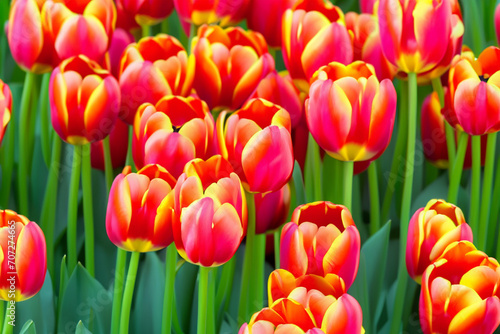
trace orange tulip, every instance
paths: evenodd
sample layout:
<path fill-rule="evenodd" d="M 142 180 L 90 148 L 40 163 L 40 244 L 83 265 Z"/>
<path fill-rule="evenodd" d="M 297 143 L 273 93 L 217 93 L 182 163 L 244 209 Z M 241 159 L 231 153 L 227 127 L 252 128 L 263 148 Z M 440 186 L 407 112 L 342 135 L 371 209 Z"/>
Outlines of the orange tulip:
<path fill-rule="evenodd" d="M 146 25 L 150 26 L 159 23 L 166 18 L 172 13 L 174 5 L 172 0 L 116 0 L 121 3 L 125 11 L 129 12 L 134 17 L 136 22 L 141 26 Z"/>
<path fill-rule="evenodd" d="M 128 125 L 119 119 L 118 118 L 113 129 L 109 135 L 109 141 L 111 157 L 112 167 L 113 168 L 123 167 L 125 164 L 128 146 L 123 143 L 128 143 L 129 129 Z M 103 145 L 102 141 L 98 141 L 91 144 L 91 164 L 93 168 L 105 170 L 104 156 Z"/>
<path fill-rule="evenodd" d="M 128 251 L 146 252 L 158 250 L 166 247 L 173 241 L 171 207 L 163 206 L 163 210 L 158 210 L 159 206 L 175 185 L 175 179 L 162 167 L 158 165 L 147 165 L 136 173 L 131 173 L 130 166 L 125 167 L 122 173 L 116 177 L 110 190 L 106 216 L 106 228 L 108 236 L 112 243 L 121 248 Z"/>
<path fill-rule="evenodd" d="M 233 166 L 247 191 L 264 193 L 278 190 L 284 186 L 291 177 L 293 168 L 293 152 L 290 131 L 290 118 L 288 113 L 279 106 L 262 99 L 254 99 L 249 101 L 239 110 L 234 113 L 224 122 L 227 111 L 220 112 L 216 125 L 218 141 L 221 153 Z"/>
<path fill-rule="evenodd" d="M 45 236 L 39 226 L 25 217 L 10 210 L 0 210 L 0 251 L 1 255 L 0 286 L 0 299 L 7 301 L 22 301 L 31 298 L 42 288 L 45 278 L 47 267 Z"/>
<path fill-rule="evenodd" d="M 123 54 L 121 61 L 119 75 L 120 88 L 123 96 L 120 113 L 120 117 L 129 124 L 133 124 L 136 111 L 141 104 L 147 102 L 155 104 L 163 97 L 167 95 L 175 95 L 186 96 L 190 95 L 193 79 L 194 59 L 188 56 L 181 43 L 174 37 L 160 33 L 157 37 L 147 37 L 142 39 L 137 43 L 129 45 Z"/>
<path fill-rule="evenodd" d="M 193 97 L 167 96 L 158 101 L 156 106 L 146 103 L 139 108 L 134 124 L 133 149 L 134 162 L 139 168 L 146 164 L 156 163 L 162 165 L 176 178 L 182 173 L 185 164 L 195 158 L 207 159 L 217 152 L 214 135 L 214 121 L 205 102 Z"/>
<path fill-rule="evenodd" d="M 6 129 L 11 117 L 12 109 L 12 97 L 11 92 L 9 86 L 0 79 L 0 146 L 6 130 Z"/>
<path fill-rule="evenodd" d="M 409 223 L 406 251 L 406 264 L 409 275 L 419 283 L 422 275 L 426 268 L 440 257 L 448 246 L 455 241 L 466 240 L 472 242 L 473 238 L 470 226 L 466 223 L 461 209 L 454 205 L 441 200 L 430 200 L 424 208 L 421 208 L 414 213 Z"/>
<path fill-rule="evenodd" d="M 394 124 L 396 108 L 396 92 L 391 81 L 385 78 L 380 84 L 373 71 L 373 67 L 362 62 L 355 62 L 347 66 L 337 63 L 331 63 L 327 66 L 321 68 L 313 78 L 308 100 L 305 101 L 307 122 L 312 135 L 317 142 L 330 156 L 342 161 L 362 161 L 375 159 L 382 154 L 389 144 Z"/>
<path fill-rule="evenodd" d="M 346 207 L 328 202 L 315 202 L 297 207 L 292 216 L 292 221 L 283 227 L 281 235 L 281 255 L 280 260 L 281 268 L 288 270 L 296 277 L 308 274 L 313 274 L 325 277 L 328 274 L 335 274 L 341 277 L 344 281 L 347 289 L 352 285 L 358 269 L 360 253 L 360 236 L 349 211 Z"/>
<path fill-rule="evenodd" d="M 209 24 L 219 22 L 221 26 L 230 25 L 234 25 L 243 19 L 247 11 L 247 8 L 250 0 L 174 0 L 174 4 L 177 12 L 180 18 L 197 26 L 204 24 Z"/>
<path fill-rule="evenodd" d="M 11 4 L 8 23 L 6 27 L 6 33 L 11 53 L 14 59 L 19 66 L 25 70 L 37 73 L 41 73 L 48 72 L 60 62 L 54 48 L 54 40 L 49 33 L 46 25 L 42 24 L 42 7 L 44 2 L 33 0 L 14 0 Z"/>
<path fill-rule="evenodd" d="M 264 193 L 257 193 L 254 197 L 255 201 L 256 221 L 256 234 L 260 234 L 277 229 L 279 227 L 284 224 L 287 218 L 291 199 L 290 188 L 288 184 L 285 184 L 280 190 L 263 194 Z"/>
<path fill-rule="evenodd" d="M 82 55 L 64 60 L 53 72 L 50 80 L 49 95 L 53 128 L 64 141 L 74 145 L 81 145 L 91 142 L 100 140 L 107 136 L 112 130 L 118 115 L 118 107 L 120 103 L 120 92 L 117 80 L 107 71 L 100 68 L 98 64 L 92 61 L 85 56 Z"/>
<path fill-rule="evenodd" d="M 247 213 L 246 202 L 241 182 L 229 163 L 218 154 L 205 161 L 200 159 L 194 159 L 185 166 L 183 174 L 179 177 L 173 193 L 167 199 L 165 206 L 173 205 L 173 229 L 175 245 L 180 255 L 189 262 L 206 267 L 218 266 L 230 260 L 235 253 L 245 235 L 247 226 Z"/>
<path fill-rule="evenodd" d="M 204 26 L 199 28 L 197 36 L 193 37 L 192 46 L 193 53 L 196 60 L 194 87 L 200 98 L 207 102 L 210 109 L 218 107 L 228 107 L 232 109 L 240 108 L 243 104 L 255 90 L 260 81 L 270 73 L 274 71 L 274 59 L 268 52 L 267 45 L 262 35 L 251 31 L 246 31 L 239 27 L 223 29 L 218 26 Z"/>
<path fill-rule="evenodd" d="M 422 288 L 420 296 L 420 320 L 422 329 L 425 334 L 436 333 L 473 333 L 492 334 L 500 324 L 500 291 L 498 287 L 500 283 L 500 267 L 496 259 L 490 258 L 483 252 L 476 250 L 473 244 L 467 241 L 460 241 L 449 245 L 441 257 L 427 268 L 422 277 Z"/>

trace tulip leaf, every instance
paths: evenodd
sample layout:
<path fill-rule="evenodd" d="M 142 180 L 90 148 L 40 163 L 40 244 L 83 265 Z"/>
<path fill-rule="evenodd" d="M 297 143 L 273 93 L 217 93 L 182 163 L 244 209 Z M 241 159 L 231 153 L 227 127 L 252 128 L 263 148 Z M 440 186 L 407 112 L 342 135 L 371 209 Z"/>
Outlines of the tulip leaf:
<path fill-rule="evenodd" d="M 351 295 L 358 301 L 361 307 L 363 314 L 363 326 L 366 333 L 373 333 L 371 321 L 372 319 L 370 309 L 369 290 L 368 286 L 367 271 L 367 262 L 365 254 L 361 253 L 358 271 L 355 280 L 351 286 L 348 292 Z"/>
<path fill-rule="evenodd" d="M 48 270 L 41 290 L 36 295 L 29 299 L 21 302 L 16 303 L 16 323 L 25 323 L 31 320 L 38 325 L 37 326 L 40 333 L 53 333 L 55 330 L 55 320 L 54 303 L 53 284 Z"/>
<path fill-rule="evenodd" d="M 27 320 L 26 322 L 21 329 L 19 333 L 22 334 L 36 334 L 36 328 L 35 324 L 33 320 Z"/>
<path fill-rule="evenodd" d="M 185 262 L 176 274 L 175 285 L 175 293 L 176 309 L 179 323 L 184 333 L 190 333 L 190 327 L 192 315 L 192 310 L 195 306 L 193 302 L 196 296 L 195 293 L 197 278 L 198 266 Z M 196 326 L 192 328 L 195 330 Z"/>
<path fill-rule="evenodd" d="M 162 315 L 165 280 L 165 265 L 159 258 L 157 252 L 147 252 L 145 261 L 140 267 L 140 271 L 135 288 L 136 293 L 134 299 L 134 309 L 132 310 L 131 321 L 132 321 L 131 328 L 135 328 L 135 333 L 160 333 L 162 324 Z"/>
<path fill-rule="evenodd" d="M 295 197 L 295 206 L 298 206 L 306 203 L 306 195 L 303 181 L 303 177 L 302 172 L 300 166 L 296 160 L 295 162 L 293 172 L 293 181 Z"/>
<path fill-rule="evenodd" d="M 85 326 L 81 320 L 80 320 L 77 325 L 75 332 L 75 334 L 92 334 Z"/>
<path fill-rule="evenodd" d="M 87 329 L 97 334 L 110 332 L 110 326 L 112 299 L 111 293 L 104 288 L 97 280 L 93 278 L 81 264 L 78 264 L 68 281 L 61 303 L 61 307 L 59 315 L 58 332 L 71 332 L 75 331 L 78 323 L 81 320 Z"/>

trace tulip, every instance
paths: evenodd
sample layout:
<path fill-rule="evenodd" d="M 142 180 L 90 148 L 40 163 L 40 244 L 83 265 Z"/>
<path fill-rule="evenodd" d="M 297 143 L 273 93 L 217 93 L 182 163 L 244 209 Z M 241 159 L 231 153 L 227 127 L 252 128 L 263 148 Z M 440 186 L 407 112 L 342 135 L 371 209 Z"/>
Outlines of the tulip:
<path fill-rule="evenodd" d="M 247 213 L 246 202 L 241 183 L 238 176 L 234 173 L 230 164 L 219 155 L 215 155 L 205 161 L 200 159 L 194 159 L 185 166 L 184 172 L 179 178 L 175 186 L 174 192 L 167 199 L 166 206 L 173 202 L 173 229 L 175 245 L 180 255 L 189 262 L 206 267 L 212 267 L 220 265 L 230 260 L 235 253 L 246 233 L 247 221 Z"/>
<path fill-rule="evenodd" d="M 374 14 L 375 5 L 378 0 L 360 0 L 360 8 L 362 13 Z"/>
<path fill-rule="evenodd" d="M 193 72 L 194 66 L 193 59 L 189 58 L 181 43 L 174 37 L 160 33 L 157 37 L 147 37 L 142 39 L 137 43 L 129 45 L 122 55 L 119 74 L 120 89 L 123 97 L 120 112 L 120 117 L 129 124 L 133 124 L 135 115 L 139 106 L 146 102 L 155 104 L 163 97 L 167 95 L 174 95 L 189 96 L 193 80 Z"/>
<path fill-rule="evenodd" d="M 281 237 L 281 268 L 289 271 L 296 277 L 308 274 L 313 274 L 325 277 L 329 274 L 335 274 L 341 277 L 344 281 L 347 289 L 352 285 L 358 269 L 360 253 L 360 236 L 349 211 L 345 206 L 333 204 L 329 202 L 315 202 L 297 207 L 292 216 L 292 221 L 283 227 Z"/>
<path fill-rule="evenodd" d="M 101 62 L 105 53 L 108 49 L 112 34 L 115 28 L 116 18 L 116 8 L 112 0 L 92 0 L 88 1 L 56 0 L 46 0 L 42 14 L 42 19 L 44 24 L 48 27 L 49 33 L 54 42 L 56 52 L 59 58 L 65 59 L 79 55 L 84 55 L 93 60 Z"/>
<path fill-rule="evenodd" d="M 133 155 L 135 164 L 140 168 L 146 164 L 156 163 L 162 165 L 176 178 L 182 173 L 185 164 L 195 158 L 207 159 L 217 152 L 214 140 L 214 121 L 205 102 L 193 97 L 167 96 L 158 101 L 156 106 L 146 103 L 139 108 L 134 124 L 133 147 Z"/>
<path fill-rule="evenodd" d="M 117 80 L 107 71 L 100 68 L 98 64 L 92 61 L 85 56 L 81 55 L 63 61 L 52 73 L 49 86 L 49 96 L 53 128 L 64 141 L 74 145 L 81 145 L 96 141 L 101 140 L 111 132 L 118 115 L 118 108 L 120 101 L 120 92 Z"/>
<path fill-rule="evenodd" d="M 394 124 L 396 105 L 396 92 L 391 81 L 384 79 L 380 83 L 372 71 L 367 70 L 373 67 L 364 63 L 356 62 L 346 67 L 339 63 L 332 63 L 320 69 L 317 75 L 318 79 L 311 84 L 309 99 L 305 101 L 307 122 L 312 135 L 321 148 L 334 158 L 343 161 L 359 161 L 372 160 L 380 156 L 389 144 Z"/>
<path fill-rule="evenodd" d="M 230 1 L 226 0 L 174 0 L 175 9 L 180 18 L 197 26 L 204 24 L 210 24 L 219 22 L 222 26 L 235 24 L 242 20 L 245 16 L 250 0 L 234 0 Z"/>
<path fill-rule="evenodd" d="M 315 10 L 308 11 L 294 7 L 296 10 L 288 9 L 285 13 L 282 20 L 282 51 L 285 64 L 297 88 L 303 92 L 307 93 L 309 89 L 309 81 L 313 74 L 317 70 L 322 66 L 334 61 L 346 64 L 352 63 L 353 57 L 353 50 L 350 36 L 345 25 L 343 12 L 339 8 L 330 4 L 331 8 L 324 8 L 329 5 L 320 2 L 314 8 Z M 337 47 L 330 47 L 334 45 Z"/>
<path fill-rule="evenodd" d="M 473 238 L 470 226 L 466 223 L 461 209 L 454 205 L 441 200 L 434 200 L 428 202 L 426 206 L 416 211 L 409 222 L 408 235 L 406 247 L 406 264 L 409 275 L 419 284 L 421 280 L 421 276 L 427 267 L 438 259 L 449 245 L 455 241 L 465 240 L 472 242 Z"/>
<path fill-rule="evenodd" d="M 109 135 L 109 140 L 112 168 L 117 168 L 125 165 L 128 146 L 123 143 L 128 143 L 129 129 L 128 125 L 119 119 L 118 118 L 113 129 Z M 91 144 L 91 166 L 96 169 L 105 170 L 104 156 L 103 145 L 102 141 L 98 141 Z"/>
<path fill-rule="evenodd" d="M 168 1 L 160 0 L 116 0 L 122 4 L 124 10 L 130 13 L 130 15 L 134 16 L 136 22 L 141 26 L 145 25 L 150 26 L 159 23 L 170 15 L 173 10 L 173 4 L 172 0 L 166 0 Z"/>
<path fill-rule="evenodd" d="M 467 241 L 461 241 L 450 244 L 441 257 L 427 268 L 422 277 L 422 288 L 420 296 L 420 320 L 422 329 L 425 334 L 430 333 L 480 333 L 489 334 L 493 333 L 500 323 L 500 293 L 498 287 L 500 280 L 500 267 L 496 259 L 490 258 L 483 252 L 476 250 L 473 244 Z"/>
<path fill-rule="evenodd" d="M 54 48 L 54 40 L 49 33 L 46 25 L 42 24 L 42 2 L 34 0 L 16 0 L 11 3 L 8 23 L 6 27 L 6 34 L 12 56 L 18 65 L 26 71 L 37 73 L 49 72 L 54 67 L 58 65 L 59 61 Z"/>
<path fill-rule="evenodd" d="M 307 333 L 311 334 L 326 333 L 353 334 L 364 333 L 362 326 L 362 311 L 358 302 L 350 295 L 344 294 L 337 298 L 330 295 L 325 295 L 317 290 L 307 290 L 306 288 L 300 287 L 293 290 L 287 298 L 283 298 L 276 301 L 268 307 L 254 314 L 248 324 L 244 324 L 240 329 L 239 334 L 254 333 Z"/>
<path fill-rule="evenodd" d="M 109 59 L 109 65 L 105 66 L 112 74 L 115 78 L 119 79 L 119 71 L 121 59 L 123 52 L 128 46 L 134 42 L 134 38 L 132 34 L 126 30 L 121 28 L 116 28 L 113 34 L 107 54 Z"/>
<path fill-rule="evenodd" d="M 285 184 L 280 190 L 273 192 L 263 194 L 261 193 L 254 194 L 256 217 L 256 234 L 260 234 L 277 229 L 279 227 L 284 224 L 287 218 L 291 199 L 290 188 L 288 184 Z"/>
<path fill-rule="evenodd" d="M 285 185 L 291 177 L 293 169 L 293 152 L 290 131 L 290 118 L 288 113 L 282 108 L 263 99 L 254 99 L 249 101 L 239 110 L 234 113 L 224 122 L 227 111 L 220 112 L 216 126 L 219 145 L 222 156 L 230 162 L 239 176 L 246 190 L 252 192 L 268 192 L 277 191 Z"/>
<path fill-rule="evenodd" d="M 210 110 L 219 107 L 228 107 L 234 110 L 241 107 L 254 91 L 261 80 L 274 70 L 274 59 L 268 52 L 267 46 L 263 36 L 256 32 L 246 31 L 239 27 L 223 29 L 217 26 L 205 26 L 200 27 L 197 36 L 193 37 L 192 46 L 193 53 L 196 60 L 194 87 L 199 97 L 208 103 Z"/>
<path fill-rule="evenodd" d="M 7 301 L 22 301 L 33 297 L 42 287 L 44 282 L 47 269 L 46 244 L 44 234 L 38 225 L 25 217 L 10 210 L 0 210 L 0 230 L 1 262 L 2 262 L 0 274 L 0 299 Z M 11 285 L 15 286 L 14 290 Z"/>
<path fill-rule="evenodd" d="M 0 146 L 6 130 L 6 129 L 11 117 L 12 109 L 12 97 L 11 92 L 9 86 L 0 79 Z"/>
<path fill-rule="evenodd" d="M 500 5 L 499 3 L 496 7 L 494 15 L 494 22 L 496 37 L 497 44 L 500 45 Z"/>
<path fill-rule="evenodd" d="M 145 252 L 158 250 L 166 247 L 173 241 L 172 230 L 172 208 L 164 205 L 162 210 L 158 210 L 160 205 L 175 185 L 175 180 L 168 171 L 158 165 L 147 165 L 136 173 L 131 173 L 130 166 L 125 167 L 122 172 L 115 179 L 110 191 L 106 217 L 106 230 L 109 238 L 114 245 L 128 251 Z"/>

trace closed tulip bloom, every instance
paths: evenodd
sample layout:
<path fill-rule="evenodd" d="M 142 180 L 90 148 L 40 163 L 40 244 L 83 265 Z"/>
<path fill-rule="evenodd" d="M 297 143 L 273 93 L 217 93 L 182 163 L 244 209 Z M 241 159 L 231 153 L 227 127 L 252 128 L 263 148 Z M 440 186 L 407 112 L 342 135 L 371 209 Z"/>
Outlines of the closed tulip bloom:
<path fill-rule="evenodd" d="M 194 159 L 185 166 L 184 173 L 178 178 L 173 195 L 168 197 L 174 208 L 173 228 L 175 245 L 180 255 L 189 262 L 206 267 L 220 266 L 230 260 L 235 253 L 246 233 L 247 223 L 247 213 L 246 202 L 241 182 L 229 163 L 218 154 L 205 161 L 200 159 Z"/>
<path fill-rule="evenodd" d="M 389 144 L 393 129 L 396 109 L 396 92 L 391 81 L 385 78 L 380 83 L 375 75 L 365 70 L 371 66 L 356 62 L 346 67 L 339 63 L 332 63 L 318 71 L 318 79 L 312 83 L 309 95 L 309 99 L 305 101 L 307 123 L 312 135 L 321 148 L 334 158 L 343 161 L 362 161 L 375 159 L 383 153 Z M 357 67 L 361 69 L 357 72 L 352 70 Z"/>
<path fill-rule="evenodd" d="M 120 102 L 120 92 L 117 80 L 107 71 L 100 68 L 98 64 L 81 55 L 63 61 L 52 73 L 49 86 L 49 96 L 53 128 L 64 141 L 74 145 L 81 145 L 100 140 L 107 136 L 112 130 L 118 115 L 118 109 Z"/>
<path fill-rule="evenodd" d="M 306 93 L 309 91 L 309 80 L 317 69 L 334 61 L 346 64 L 352 63 L 353 57 L 353 51 L 351 38 L 345 25 L 343 12 L 338 7 L 315 1 L 319 4 L 312 8 L 316 9 L 308 11 L 304 9 L 290 9 L 285 12 L 282 21 L 282 49 L 284 62 L 297 88 Z M 321 7 L 331 6 L 333 8 L 321 8 Z"/>
<path fill-rule="evenodd" d="M 49 32 L 54 41 L 56 52 L 59 58 L 64 59 L 79 55 L 84 55 L 93 60 L 101 62 L 108 48 L 116 23 L 116 8 L 113 0 L 96 0 L 84 1 L 62 0 L 47 0 L 44 6 L 42 14 L 42 19 L 45 25 L 49 28 Z"/>
<path fill-rule="evenodd" d="M 422 287 L 420 297 L 420 320 L 422 329 L 425 334 L 436 333 L 475 333 L 492 334 L 500 324 L 500 292 L 498 288 L 500 281 L 500 267 L 496 259 L 489 257 L 483 252 L 476 250 L 473 244 L 467 241 L 461 241 L 451 244 L 440 258 L 426 269 L 422 277 Z"/>
<path fill-rule="evenodd" d="M 375 3 L 379 0 L 361 0 L 359 1 L 360 5 L 360 9 L 362 13 L 374 14 L 375 5 Z"/>
<path fill-rule="evenodd" d="M 235 24 L 242 20 L 247 12 L 247 8 L 250 0 L 174 0 L 174 4 L 179 17 L 183 20 L 198 26 L 204 24 L 210 24 L 219 22 L 222 26 Z"/>
<path fill-rule="evenodd" d="M 193 81 L 194 58 L 189 57 L 182 44 L 174 37 L 164 34 L 160 34 L 155 37 L 147 37 L 142 39 L 137 43 L 131 44 L 123 53 L 120 65 L 119 78 L 121 92 L 123 97 L 120 112 L 120 117 L 129 124 L 133 124 L 135 115 L 139 106 L 146 102 L 155 104 L 163 97 L 167 95 L 175 95 L 186 96 L 190 94 Z"/>
<path fill-rule="evenodd" d="M 207 102 L 210 109 L 226 107 L 234 110 L 241 107 L 255 90 L 260 81 L 275 69 L 274 59 L 268 52 L 267 45 L 261 34 L 251 31 L 246 31 L 239 27 L 223 29 L 218 26 L 204 26 L 198 29 L 198 35 L 193 38 L 192 45 L 193 54 L 196 60 L 194 87 L 199 97 Z"/>
<path fill-rule="evenodd" d="M 140 25 L 153 25 L 159 23 L 163 20 L 167 18 L 172 12 L 174 7 L 172 0 L 117 0 L 117 2 L 121 2 L 124 9 L 132 15 L 134 16 L 136 22 Z"/>
<path fill-rule="evenodd" d="M 118 247 L 128 251 L 145 252 L 158 250 L 166 247 L 173 241 L 171 207 L 163 207 L 163 210 L 158 210 L 159 206 L 175 185 L 175 179 L 162 167 L 158 165 L 147 165 L 136 173 L 131 173 L 130 166 L 125 167 L 122 173 L 116 177 L 110 190 L 106 216 L 106 230 L 110 241 Z"/>
<path fill-rule="evenodd" d="M 42 7 L 44 2 L 33 0 L 14 0 L 11 4 L 8 23 L 6 27 L 6 34 L 12 56 L 18 65 L 25 70 L 37 73 L 43 73 L 48 72 L 60 62 L 54 48 L 54 41 L 47 28 L 42 22 Z"/>
<path fill-rule="evenodd" d="M 0 145 L 1 145 L 7 126 L 11 118 L 12 110 L 12 97 L 11 92 L 9 86 L 0 79 Z"/>
<path fill-rule="evenodd" d="M 254 197 L 255 201 L 256 221 L 256 234 L 260 234 L 277 229 L 279 227 L 284 224 L 287 218 L 291 199 L 290 188 L 287 182 L 280 190 L 263 194 L 264 193 L 257 193 Z"/>
<path fill-rule="evenodd" d="M 43 233 L 39 226 L 25 217 L 10 210 L 0 210 L 0 257 L 1 261 L 0 276 L 0 299 L 7 301 L 14 301 L 19 302 L 33 297 L 43 286 L 47 269 L 46 246 L 45 238 Z M 14 284 L 15 288 L 11 288 Z"/>
<path fill-rule="evenodd" d="M 278 190 L 284 186 L 291 177 L 293 169 L 293 151 L 290 130 L 290 116 L 284 109 L 263 99 L 251 99 L 242 108 L 234 113 L 225 120 L 228 111 L 221 112 L 217 120 L 217 135 L 221 154 L 232 164 L 247 191 L 264 193 Z"/>
<path fill-rule="evenodd" d="M 494 15 L 494 22 L 496 37 L 497 45 L 500 45 L 500 5 L 499 3 L 496 7 Z"/>
<path fill-rule="evenodd" d="M 124 167 L 128 148 L 128 145 L 124 145 L 124 143 L 128 143 L 129 133 L 129 126 L 119 119 L 117 119 L 114 127 L 109 136 L 109 140 L 112 168 Z M 102 140 L 91 143 L 91 166 L 96 169 L 105 170 L 103 144 Z"/>
<path fill-rule="evenodd" d="M 217 152 L 214 140 L 214 121 L 205 102 L 193 97 L 167 96 L 158 101 L 156 106 L 146 103 L 139 108 L 134 124 L 133 149 L 134 162 L 139 168 L 146 164 L 156 163 L 162 165 L 176 178 L 182 173 L 185 164 L 195 158 L 207 159 Z"/>
<path fill-rule="evenodd" d="M 107 54 L 107 58 L 109 65 L 105 67 L 110 71 L 115 78 L 119 79 L 119 71 L 120 67 L 121 57 L 124 51 L 130 44 L 134 43 L 134 38 L 132 34 L 128 31 L 124 29 L 120 28 L 116 28 L 113 34 Z"/>
<path fill-rule="evenodd" d="M 360 253 L 360 236 L 349 211 L 346 207 L 328 202 L 315 202 L 297 207 L 292 216 L 292 221 L 283 227 L 281 235 L 281 255 L 280 260 L 281 268 L 289 271 L 296 277 L 308 274 L 313 274 L 325 277 L 328 274 L 335 274 L 341 277 L 344 281 L 347 289 L 352 285 L 358 269 Z"/>
<path fill-rule="evenodd" d="M 418 74 L 429 71 L 440 64 L 454 38 L 463 35 L 463 25 L 457 21 L 461 19 L 452 13 L 452 5 L 450 0 L 439 0 L 431 2 L 424 0 L 380 0 L 377 13 L 382 44 L 382 49 L 387 59 L 401 71 L 405 73 L 413 72 Z"/>
<path fill-rule="evenodd" d="M 440 257 L 448 246 L 455 241 L 466 240 L 472 242 L 473 238 L 471 228 L 466 222 L 461 209 L 454 205 L 443 200 L 435 200 L 428 201 L 427 206 L 416 211 L 412 217 L 409 224 L 406 251 L 406 264 L 409 275 L 420 284 L 421 276 L 426 268 Z"/>

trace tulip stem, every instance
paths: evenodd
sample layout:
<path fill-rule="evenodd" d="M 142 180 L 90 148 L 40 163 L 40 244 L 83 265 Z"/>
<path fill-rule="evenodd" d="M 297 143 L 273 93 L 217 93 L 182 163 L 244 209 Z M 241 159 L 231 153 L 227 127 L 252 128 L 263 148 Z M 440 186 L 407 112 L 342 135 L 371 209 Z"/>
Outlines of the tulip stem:
<path fill-rule="evenodd" d="M 459 188 L 460 188 L 460 182 L 462 174 L 463 168 L 468 142 L 469 137 L 467 133 L 461 131 L 459 138 L 457 153 L 451 170 L 449 191 L 448 194 L 448 202 L 455 204 L 457 204 Z"/>
<path fill-rule="evenodd" d="M 216 321 L 215 306 L 215 281 L 216 271 L 209 267 L 209 275 L 207 295 L 207 329 L 206 334 L 216 334 Z"/>
<path fill-rule="evenodd" d="M 8 323 L 11 321 L 11 320 L 9 316 L 12 309 L 9 309 L 9 306 L 10 302 L 8 301 L 6 301 L 5 313 L 3 326 L 2 330 L 2 334 L 12 334 L 14 326 Z M 14 308 L 14 315 L 15 313 L 15 304 L 11 304 Z"/>
<path fill-rule="evenodd" d="M 70 276 L 77 263 L 77 226 L 78 204 L 78 198 L 80 175 L 81 168 L 82 148 L 79 144 L 78 145 L 73 146 L 73 159 L 69 193 L 68 215 L 67 236 L 68 271 Z"/>
<path fill-rule="evenodd" d="M 163 310 L 162 333 L 164 334 L 171 333 L 172 323 L 172 313 L 175 294 L 175 278 L 176 272 L 177 254 L 177 250 L 173 242 L 167 247 L 166 254 L 165 264 L 166 270 L 166 279 L 165 284 L 163 306 Z"/>
<path fill-rule="evenodd" d="M 208 286 L 210 267 L 206 267 L 200 266 L 199 271 L 199 288 L 198 303 L 197 334 L 208 334 L 207 328 L 208 302 Z"/>
<path fill-rule="evenodd" d="M 473 232 L 473 235 L 480 236 L 479 225 L 479 216 L 481 176 L 481 136 L 472 136 L 472 180 L 471 189 L 470 206 L 468 223 L 470 224 Z"/>
<path fill-rule="evenodd" d="M 404 307 L 408 276 L 405 263 L 406 245 L 408 226 L 410 215 L 413 181 L 416 136 L 417 118 L 417 77 L 416 73 L 408 73 L 408 126 L 407 153 L 405 171 L 405 175 L 403 183 L 403 189 L 400 226 L 399 264 L 398 266 L 397 285 L 395 298 L 394 311 L 392 317 L 390 333 L 395 334 L 399 333 L 402 321 L 402 315 Z"/>
<path fill-rule="evenodd" d="M 250 297 L 249 304 L 250 308 L 249 311 L 250 315 L 259 310 L 263 307 L 264 285 L 264 276 L 265 258 L 266 238 L 266 234 L 259 234 L 255 235 L 255 239 L 253 259 L 253 276 L 251 281 L 252 285 L 252 288 L 250 292 Z"/>
<path fill-rule="evenodd" d="M 351 212 L 352 210 L 352 202 L 353 182 L 353 178 L 354 162 L 352 161 L 347 161 L 343 163 L 343 175 L 344 179 L 343 192 L 343 203 Z"/>
<path fill-rule="evenodd" d="M 133 159 L 132 148 L 132 139 L 134 135 L 133 126 L 129 125 L 129 137 L 127 154 L 126 159 L 126 166 L 130 166 L 132 172 L 136 171 L 135 164 Z"/>
<path fill-rule="evenodd" d="M 463 3 L 463 12 L 466 13 L 464 20 L 465 22 L 465 31 L 471 30 L 472 34 L 472 42 L 473 50 L 474 54 L 478 54 L 482 51 L 484 43 L 484 37 L 481 30 L 481 26 L 477 22 L 484 22 L 481 20 L 481 16 L 477 7 L 477 0 L 464 0 Z M 464 40 L 464 45 L 466 42 Z"/>
<path fill-rule="evenodd" d="M 318 201 L 322 199 L 321 163 L 321 159 L 319 151 L 319 147 L 312 135 L 313 134 L 309 134 L 307 151 L 306 156 L 305 180 L 306 184 L 307 200 L 310 201 Z"/>
<path fill-rule="evenodd" d="M 489 231 L 493 227 L 489 225 L 489 221 L 491 198 L 493 179 L 497 133 L 489 133 L 487 139 L 485 166 L 483 180 L 483 186 L 481 199 L 481 203 L 479 225 L 479 241 L 478 248 L 488 253 L 487 251 Z M 495 234 L 496 225 L 490 233 Z"/>
<path fill-rule="evenodd" d="M 140 252 L 132 252 L 128 271 L 126 281 L 123 297 L 121 313 L 120 322 L 120 334 L 128 334 L 129 330 L 129 321 L 132 301 L 135 283 L 139 262 L 140 256 Z"/>
<path fill-rule="evenodd" d="M 275 262 L 275 268 L 280 268 L 280 245 L 281 231 L 281 227 L 273 233 L 274 244 Z"/>
<path fill-rule="evenodd" d="M 229 305 L 230 296 L 233 284 L 236 265 L 236 256 L 233 256 L 229 261 L 222 266 L 222 272 L 220 280 L 218 285 L 216 294 L 215 299 L 215 309 L 217 313 L 217 328 L 216 332 L 219 332 L 222 323 L 223 317 Z"/>
<path fill-rule="evenodd" d="M 91 160 L 90 153 L 90 143 L 83 146 L 82 159 L 82 182 L 83 200 L 85 236 L 85 260 L 86 268 L 91 276 L 95 277 L 94 240 L 94 224 L 92 194 Z"/>
<path fill-rule="evenodd" d="M 16 114 L 17 113 L 11 112 L 10 126 L 7 126 L 4 138 L 3 146 L 0 145 L 1 158 L 1 162 L 0 160 L 2 173 L 0 199 L 0 205 L 5 209 L 9 207 L 9 202 L 11 190 L 12 172 L 13 172 L 14 164 L 15 144 L 17 119 Z"/>
<path fill-rule="evenodd" d="M 43 157 L 46 165 L 48 167 L 50 166 L 51 160 L 50 143 L 51 127 L 49 123 L 48 98 L 48 91 L 51 73 L 47 73 L 43 75 L 41 88 L 40 107 L 40 116 L 41 138 L 41 145 Z"/>
<path fill-rule="evenodd" d="M 113 182 L 113 169 L 111 156 L 110 147 L 110 142 L 109 135 L 104 138 L 102 143 L 103 147 L 104 158 L 105 168 L 105 176 L 108 192 L 108 194 Z"/>
<path fill-rule="evenodd" d="M 19 135 L 19 146 L 20 150 L 19 163 L 18 186 L 19 196 L 19 213 L 29 217 L 28 181 L 30 177 L 29 172 L 30 168 L 29 163 L 30 159 L 29 155 L 30 151 L 30 138 L 33 136 L 29 133 L 31 128 L 30 121 L 33 116 L 30 103 L 35 82 L 35 74 L 31 72 L 26 72 L 23 91 L 21 99 L 20 110 Z"/>
<path fill-rule="evenodd" d="M 120 321 L 120 314 L 122 302 L 124 281 L 125 273 L 125 269 L 127 256 L 127 252 L 121 248 L 117 248 L 117 253 L 115 269 L 115 273 L 113 291 L 112 315 L 111 328 L 111 333 L 118 333 Z"/>
<path fill-rule="evenodd" d="M 370 199 L 370 235 L 374 235 L 380 228 L 380 208 L 379 191 L 378 184 L 377 161 L 373 161 L 368 168 L 369 189 Z"/>

